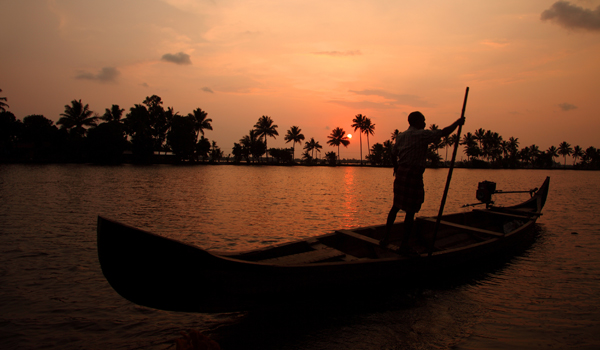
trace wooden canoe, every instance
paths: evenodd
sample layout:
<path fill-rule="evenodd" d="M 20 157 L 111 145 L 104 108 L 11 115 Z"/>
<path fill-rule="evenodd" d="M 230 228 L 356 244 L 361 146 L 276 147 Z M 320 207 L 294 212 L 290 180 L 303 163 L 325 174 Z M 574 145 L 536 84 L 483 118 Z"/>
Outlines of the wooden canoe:
<path fill-rule="evenodd" d="M 493 258 L 531 241 L 536 220 L 540 215 L 548 194 L 549 179 L 524 203 L 507 207 L 491 207 L 442 216 L 433 252 L 429 255 L 436 218 L 418 217 L 415 222 L 411 245 L 421 256 L 403 256 L 378 245 L 385 231 L 384 225 L 357 228 L 350 230 L 339 230 L 319 236 L 243 252 L 227 253 L 210 252 L 197 247 L 131 227 L 102 217 L 98 217 L 97 241 L 99 261 L 105 277 L 116 292 L 126 299 L 139 305 L 163 310 L 193 312 L 216 312 L 239 311 L 281 300 L 294 300 L 310 296 L 329 297 L 335 301 L 335 295 L 377 286 L 400 287 L 417 279 L 451 271 L 458 271 L 481 261 Z M 391 243 L 400 243 L 403 233 L 403 223 L 396 223 Z"/>

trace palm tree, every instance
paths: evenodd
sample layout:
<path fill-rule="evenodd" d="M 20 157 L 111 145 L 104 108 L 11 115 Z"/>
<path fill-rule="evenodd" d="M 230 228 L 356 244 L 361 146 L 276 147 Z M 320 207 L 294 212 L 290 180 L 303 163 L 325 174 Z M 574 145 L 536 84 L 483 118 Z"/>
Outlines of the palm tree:
<path fill-rule="evenodd" d="M 476 139 L 479 143 L 479 148 L 482 149 L 483 149 L 482 144 L 483 141 L 485 136 L 486 131 L 482 128 L 479 129 L 474 132 L 475 141 Z"/>
<path fill-rule="evenodd" d="M 261 141 L 257 131 L 255 130 L 250 130 L 248 135 L 244 136 L 240 141 L 243 149 L 243 153 L 248 161 L 250 155 L 260 163 L 260 158 L 266 151 L 266 144 L 262 141 Z"/>
<path fill-rule="evenodd" d="M 350 126 L 354 128 L 354 131 L 361 130 L 359 131 L 360 149 L 360 160 L 362 166 L 362 160 L 362 134 L 364 129 L 366 116 L 364 116 L 361 114 L 357 114 L 353 120 L 353 124 Z"/>
<path fill-rule="evenodd" d="M 4 102 L 2 101 L 7 101 L 7 98 L 5 97 L 0 97 L 0 110 L 4 113 L 9 106 Z M 2 92 L 2 89 L 0 89 L 0 92 Z"/>
<path fill-rule="evenodd" d="M 393 133 L 392 131 L 391 137 L 391 141 L 393 144 L 396 140 L 396 139 L 400 133 L 398 129 L 395 129 Z"/>
<path fill-rule="evenodd" d="M 550 162 L 550 166 L 552 167 L 554 163 L 554 158 L 558 157 L 558 149 L 554 146 L 550 146 L 546 153 L 548 155 Z"/>
<path fill-rule="evenodd" d="M 477 141 L 474 135 L 469 132 L 467 132 L 463 137 L 459 144 L 465 146 L 464 151 L 464 152 L 470 160 L 474 160 L 472 159 L 475 158 L 480 154 L 480 150 L 478 146 Z"/>
<path fill-rule="evenodd" d="M 98 118 L 97 116 L 93 116 L 93 111 L 89 110 L 89 105 L 87 104 L 84 106 L 80 100 L 72 100 L 70 105 L 65 105 L 65 112 L 61 114 L 62 117 L 58 120 L 57 125 L 62 125 L 60 127 L 73 132 L 79 136 L 83 136 L 87 130 L 83 126 L 95 126 Z"/>
<path fill-rule="evenodd" d="M 314 138 L 311 138 L 310 141 L 306 141 L 304 149 L 308 152 L 311 152 L 311 158 L 315 159 L 314 158 L 314 152 L 320 153 L 321 151 L 319 150 L 323 148 L 322 147 L 319 143 L 319 142 L 314 140 Z"/>
<path fill-rule="evenodd" d="M 482 151 L 484 156 L 488 157 L 488 161 L 492 160 L 493 161 L 497 160 L 501 157 L 502 153 L 502 137 L 496 132 L 492 132 L 491 130 L 487 130 L 484 135 L 482 144 L 483 146 Z"/>
<path fill-rule="evenodd" d="M 439 153 L 438 151 L 442 146 L 441 140 L 437 141 L 439 142 L 430 145 L 430 148 L 435 151 L 438 155 L 439 157 Z M 430 130 L 435 131 L 439 130 L 439 126 L 435 124 L 431 124 L 429 128 Z"/>
<path fill-rule="evenodd" d="M 532 164 L 535 164 L 539 158 L 539 157 L 541 153 L 538 146 L 534 144 L 532 144 L 529 148 L 529 153 L 531 160 Z"/>
<path fill-rule="evenodd" d="M 374 135 L 375 125 L 374 123 L 373 125 L 370 119 L 371 118 L 365 118 L 364 127 L 364 128 L 363 132 L 366 134 L 367 138 L 367 143 L 369 155 L 371 154 L 371 152 L 369 142 L 369 135 Z"/>
<path fill-rule="evenodd" d="M 524 162 L 525 164 L 529 164 L 532 159 L 532 157 L 531 152 L 529 147 L 525 147 L 519 151 L 519 157 L 523 163 Z"/>
<path fill-rule="evenodd" d="M 317 152 L 317 156 L 316 159 L 318 159 L 318 153 L 320 153 L 322 148 L 322 146 L 318 143 L 320 142 L 316 141 L 313 146 L 313 150 Z"/>
<path fill-rule="evenodd" d="M 267 150 L 268 150 L 267 143 L 267 136 L 274 138 L 279 135 L 276 129 L 278 126 L 273 124 L 273 120 L 268 116 L 263 115 L 254 126 L 254 127 L 257 132 L 257 136 L 262 136 L 264 139 L 264 143 Z M 268 152 L 267 154 L 267 163 L 268 161 Z"/>
<path fill-rule="evenodd" d="M 452 147 L 453 146 L 459 142 L 459 135 L 456 133 L 452 134 L 443 138 L 443 143 L 441 143 L 445 146 L 446 154 L 445 161 L 447 161 L 448 153 L 448 147 Z"/>
<path fill-rule="evenodd" d="M 287 131 L 287 133 L 284 137 L 284 141 L 285 139 L 286 143 L 293 142 L 293 158 L 295 158 L 295 143 L 299 143 L 304 140 L 305 140 L 305 136 L 301 133 L 301 129 L 297 126 L 293 126 Z"/>
<path fill-rule="evenodd" d="M 508 143 L 509 155 L 510 153 L 511 158 L 516 158 L 518 153 L 518 147 L 519 145 L 518 138 L 510 137 Z"/>
<path fill-rule="evenodd" d="M 570 156 L 573 152 L 573 150 L 570 145 L 570 144 L 565 141 L 563 141 L 563 142 L 559 144 L 558 153 L 558 154 L 563 156 L 564 158 L 564 166 L 566 169 L 566 156 Z"/>
<path fill-rule="evenodd" d="M 584 153 L 583 149 L 578 145 L 577 145 L 573 148 L 573 152 L 572 155 L 574 159 L 573 165 L 575 165 L 577 160 L 583 157 Z"/>
<path fill-rule="evenodd" d="M 111 109 L 106 108 L 105 110 L 105 114 L 101 117 L 101 119 L 107 122 L 120 122 L 122 117 L 122 115 L 125 109 L 120 109 L 119 105 L 115 105 L 113 104 L 111 108 Z"/>
<path fill-rule="evenodd" d="M 310 152 L 311 154 L 311 159 L 314 158 L 314 145 L 315 143 L 314 138 L 311 138 L 311 140 L 306 142 L 305 143 L 304 149 L 307 153 Z"/>
<path fill-rule="evenodd" d="M 340 159 L 339 146 L 342 145 L 346 147 L 347 147 L 350 142 L 346 135 L 346 133 L 342 128 L 338 127 L 336 127 L 331 133 L 328 137 L 330 139 L 327 142 L 329 145 L 338 147 L 338 160 Z"/>
<path fill-rule="evenodd" d="M 200 134 L 205 135 L 204 130 L 213 130 L 211 123 L 213 119 L 207 118 L 207 112 L 203 111 L 199 108 L 198 108 L 193 111 L 193 113 L 188 113 L 188 117 L 194 118 L 195 122 L 194 125 L 196 136 L 196 140 Z"/>

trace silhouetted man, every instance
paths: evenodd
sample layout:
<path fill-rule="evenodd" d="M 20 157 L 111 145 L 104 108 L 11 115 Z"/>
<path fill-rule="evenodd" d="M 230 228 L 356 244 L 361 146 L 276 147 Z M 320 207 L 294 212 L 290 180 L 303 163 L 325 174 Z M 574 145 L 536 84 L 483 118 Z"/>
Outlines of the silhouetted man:
<path fill-rule="evenodd" d="M 394 186 L 394 198 L 392 207 L 388 215 L 386 225 L 386 234 L 380 243 L 383 247 L 388 245 L 391 231 L 397 214 L 399 210 L 405 210 L 404 233 L 400 249 L 400 254 L 407 254 L 411 252 L 408 243 L 414 221 L 415 214 L 419 211 L 424 200 L 424 192 L 423 175 L 425 168 L 427 151 L 429 144 L 438 142 L 442 137 L 450 135 L 458 126 L 464 124 L 464 118 L 460 118 L 452 124 L 440 130 L 425 130 L 425 118 L 421 112 L 415 111 L 408 115 L 409 128 L 405 131 L 398 134 L 392 153 L 395 177 Z"/>

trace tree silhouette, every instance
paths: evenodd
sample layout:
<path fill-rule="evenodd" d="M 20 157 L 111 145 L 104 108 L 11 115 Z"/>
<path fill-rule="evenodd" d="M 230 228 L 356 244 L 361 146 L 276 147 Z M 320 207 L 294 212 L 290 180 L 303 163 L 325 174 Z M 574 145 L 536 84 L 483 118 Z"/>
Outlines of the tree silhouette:
<path fill-rule="evenodd" d="M 53 156 L 57 153 L 60 141 L 59 131 L 52 121 L 42 115 L 29 115 L 23 119 L 22 126 L 23 126 L 20 137 L 20 141 L 25 147 L 23 155 L 28 161 L 50 161 Z M 62 130 L 64 137 L 68 137 L 66 130 Z M 81 143 L 79 146 L 83 146 Z"/>
<path fill-rule="evenodd" d="M 241 144 L 239 143 L 234 143 L 234 145 L 232 149 L 232 154 L 234 158 L 234 163 L 240 163 L 242 158 L 243 158 L 243 149 Z"/>
<path fill-rule="evenodd" d="M 211 149 L 211 145 L 210 141 L 203 136 L 201 136 L 196 145 L 196 152 L 197 156 L 202 157 L 203 163 L 209 155 Z"/>
<path fill-rule="evenodd" d="M 223 156 L 223 151 L 217 146 L 216 141 L 212 141 L 211 156 L 211 162 L 219 162 Z"/>
<path fill-rule="evenodd" d="M 205 135 L 204 130 L 213 130 L 211 123 L 213 119 L 207 118 L 207 112 L 203 111 L 199 108 L 198 108 L 193 111 L 193 113 L 188 113 L 188 117 L 194 118 L 194 128 L 196 136 L 197 141 L 199 134 Z"/>
<path fill-rule="evenodd" d="M 322 146 L 318 143 L 320 142 L 316 141 L 313 146 L 313 151 L 317 153 L 316 159 L 318 160 L 318 153 L 320 153 L 322 148 Z M 312 138 L 311 139 L 312 141 Z M 314 156 L 314 153 L 313 154 Z"/>
<path fill-rule="evenodd" d="M 115 105 L 113 104 L 111 108 L 112 109 L 105 109 L 105 112 L 101 119 L 107 122 L 120 122 L 122 117 L 122 115 L 125 109 L 120 109 L 119 105 Z"/>
<path fill-rule="evenodd" d="M 377 143 L 371 148 L 369 155 L 367 157 L 371 164 L 374 165 L 382 165 L 384 164 L 385 154 L 385 148 L 383 144 Z"/>
<path fill-rule="evenodd" d="M 328 152 L 325 154 L 325 158 L 326 158 L 329 165 L 335 165 L 337 160 L 335 152 Z"/>
<path fill-rule="evenodd" d="M 546 154 L 549 158 L 549 166 L 552 166 L 554 163 L 554 158 L 558 157 L 558 149 L 554 146 L 550 146 L 546 152 L 545 152 Z"/>
<path fill-rule="evenodd" d="M 529 153 L 531 160 L 532 164 L 536 164 L 538 161 L 541 154 L 541 151 L 540 151 L 538 146 L 534 144 L 533 143 L 530 147 L 529 145 Z"/>
<path fill-rule="evenodd" d="M 474 137 L 477 142 L 478 140 L 479 145 L 478 145 L 480 150 L 484 150 L 483 149 L 482 143 L 485 135 L 485 130 L 482 128 L 479 129 L 474 132 Z"/>
<path fill-rule="evenodd" d="M 364 124 L 364 128 L 363 132 L 366 134 L 367 138 L 367 145 L 369 154 L 370 156 L 371 149 L 370 151 L 369 139 L 369 135 L 373 136 L 374 134 L 375 128 L 375 124 L 372 123 L 370 118 L 365 118 Z"/>
<path fill-rule="evenodd" d="M 366 117 L 361 114 L 357 114 L 353 120 L 353 124 L 350 126 L 354 128 L 354 132 L 355 131 L 359 130 L 360 150 L 360 162 L 362 166 L 362 159 L 362 134 L 364 130 Z"/>
<path fill-rule="evenodd" d="M 316 142 L 313 137 L 310 140 L 305 143 L 304 150 L 307 152 L 311 152 L 311 159 L 315 159 L 314 155 L 315 151 L 320 154 L 322 147 L 317 140 Z M 318 154 L 317 156 L 316 160 L 317 158 L 318 160 Z"/>
<path fill-rule="evenodd" d="M 7 101 L 7 98 L 5 97 L 0 97 L 0 111 L 5 112 L 5 110 L 10 106 L 3 101 Z M 0 94 L 2 91 L 2 89 L 0 89 Z"/>
<path fill-rule="evenodd" d="M 258 132 L 255 130 L 250 130 L 248 135 L 245 136 L 240 140 L 244 153 L 248 162 L 249 156 L 252 155 L 253 159 L 257 160 L 260 164 L 260 157 L 267 152 L 266 143 L 261 141 Z"/>
<path fill-rule="evenodd" d="M 312 164 L 312 160 L 313 158 L 308 150 L 307 151 L 305 147 L 305 151 L 302 154 L 302 159 L 305 163 L 306 164 Z"/>
<path fill-rule="evenodd" d="M 330 139 L 327 142 L 329 145 L 338 147 L 338 153 L 337 158 L 340 159 L 339 146 L 342 145 L 346 148 L 350 142 L 346 135 L 346 133 L 342 128 L 338 127 L 336 127 L 331 133 L 328 137 Z"/>
<path fill-rule="evenodd" d="M 148 115 L 150 119 L 151 132 L 153 140 L 153 150 L 159 152 L 163 150 L 163 146 L 165 142 L 168 130 L 169 130 L 173 118 L 176 114 L 172 108 L 168 108 L 165 110 L 162 105 L 163 103 L 162 99 L 157 95 L 153 95 L 146 98 L 143 103 L 146 105 L 148 111 Z"/>
<path fill-rule="evenodd" d="M 8 111 L 0 111 L 0 161 L 5 159 L 8 160 L 17 156 L 14 153 L 19 137 L 21 137 L 23 128 L 23 123 L 14 116 L 14 114 Z"/>
<path fill-rule="evenodd" d="M 175 115 L 172 120 L 171 127 L 167 134 L 167 144 L 175 155 L 178 160 L 184 160 L 191 161 L 195 158 L 196 142 L 196 138 L 195 125 L 196 121 L 193 115 L 183 116 Z"/>
<path fill-rule="evenodd" d="M 564 158 L 564 166 L 566 169 L 566 157 L 571 155 L 573 153 L 573 149 L 571 148 L 570 144 L 565 141 L 563 141 L 563 142 L 559 144 L 558 150 L 558 154 L 563 156 Z"/>
<path fill-rule="evenodd" d="M 484 133 L 482 144 L 482 152 L 485 157 L 487 157 L 488 161 L 498 161 L 502 154 L 502 138 L 497 132 L 493 132 L 489 130 Z"/>
<path fill-rule="evenodd" d="M 510 156 L 516 158 L 516 157 L 518 153 L 518 147 L 519 145 L 518 138 L 510 137 L 508 143 L 508 148 Z"/>
<path fill-rule="evenodd" d="M 437 142 L 429 144 L 429 149 L 430 149 L 435 152 L 438 156 L 437 160 L 438 159 L 440 159 L 438 150 L 442 147 L 442 140 L 440 139 L 441 140 L 437 140 Z M 439 130 L 439 126 L 436 124 L 431 124 L 429 128 L 430 130 L 435 131 Z"/>
<path fill-rule="evenodd" d="M 463 137 L 462 141 L 459 143 L 464 146 L 465 146 L 464 151 L 465 155 L 466 154 L 470 161 L 473 161 L 473 159 L 478 157 L 480 153 L 480 150 L 476 139 L 474 135 L 469 132 L 467 132 Z"/>
<path fill-rule="evenodd" d="M 578 159 L 580 159 L 583 157 L 584 153 L 583 149 L 578 145 L 577 145 L 573 148 L 573 152 L 572 155 L 574 159 L 574 161 L 573 165 L 575 165 Z"/>
<path fill-rule="evenodd" d="M 393 133 L 392 131 L 391 140 L 391 142 L 395 143 L 395 142 L 397 138 L 400 133 L 398 129 L 395 129 Z"/>
<path fill-rule="evenodd" d="M 127 134 L 131 136 L 131 144 L 134 161 L 146 163 L 150 162 L 152 158 L 154 150 L 154 142 L 151 117 L 146 106 L 137 103 L 135 106 L 130 108 L 130 112 L 126 116 L 124 123 Z"/>
<path fill-rule="evenodd" d="M 305 136 L 301 133 L 301 129 L 297 126 L 293 126 L 287 131 L 287 133 L 284 137 L 284 141 L 285 139 L 286 143 L 293 142 L 293 145 L 292 150 L 293 148 L 292 157 L 294 160 L 295 156 L 295 143 L 301 143 L 301 141 L 305 140 Z"/>
<path fill-rule="evenodd" d="M 88 103 L 84 106 L 80 100 L 72 100 L 70 105 L 65 105 L 65 112 L 61 114 L 62 117 L 58 120 L 57 124 L 71 133 L 82 138 L 86 132 L 86 127 L 95 126 L 98 117 L 92 116 L 94 112 L 90 110 Z"/>
<path fill-rule="evenodd" d="M 113 120 L 102 123 L 95 127 L 89 129 L 86 137 L 88 146 L 90 160 L 95 163 L 108 164 L 118 164 L 123 162 L 123 154 L 128 144 L 125 134 L 123 124 L 117 121 Z"/>
<path fill-rule="evenodd" d="M 263 115 L 254 126 L 258 136 L 264 138 L 265 152 L 267 148 L 267 136 L 275 138 L 279 135 L 276 129 L 278 126 L 273 124 L 273 120 L 268 116 Z M 268 161 L 268 153 L 267 155 L 267 163 Z"/>
<path fill-rule="evenodd" d="M 459 135 L 456 133 L 454 133 L 449 136 L 444 138 L 444 142 L 443 143 L 446 149 L 446 152 L 445 161 L 447 161 L 448 155 L 448 150 L 449 146 L 451 148 L 455 145 L 459 143 Z"/>

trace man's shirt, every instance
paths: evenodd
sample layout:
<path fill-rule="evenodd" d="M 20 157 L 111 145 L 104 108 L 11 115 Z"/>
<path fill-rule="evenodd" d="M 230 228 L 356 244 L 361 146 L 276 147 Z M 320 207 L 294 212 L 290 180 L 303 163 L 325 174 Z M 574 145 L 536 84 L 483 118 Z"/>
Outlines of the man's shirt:
<path fill-rule="evenodd" d="M 405 131 L 398 134 L 393 150 L 393 154 L 397 156 L 399 166 L 404 167 L 418 169 L 425 168 L 427 151 L 428 145 L 439 141 L 443 135 L 442 130 L 424 130 L 411 126 Z"/>

